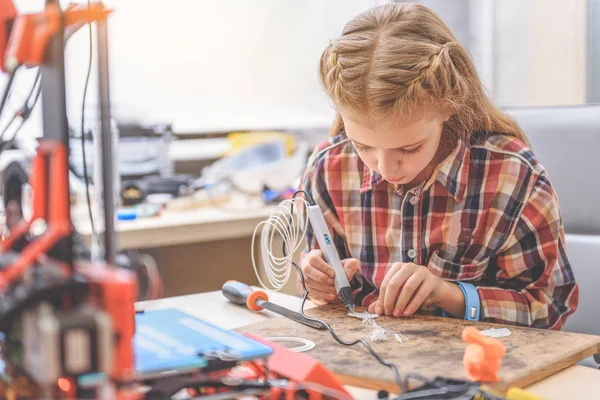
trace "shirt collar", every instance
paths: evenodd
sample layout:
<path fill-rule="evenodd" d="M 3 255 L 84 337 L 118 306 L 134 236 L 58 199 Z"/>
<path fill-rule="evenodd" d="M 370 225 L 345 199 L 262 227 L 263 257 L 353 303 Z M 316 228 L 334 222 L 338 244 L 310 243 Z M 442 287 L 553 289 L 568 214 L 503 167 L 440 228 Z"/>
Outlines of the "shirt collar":
<path fill-rule="evenodd" d="M 363 165 L 363 181 L 360 192 L 364 193 L 371 190 L 375 186 L 376 186 L 384 180 L 380 174 L 373 170 L 369 168 L 366 164 L 362 163 Z"/>
<path fill-rule="evenodd" d="M 470 148 L 463 138 L 457 140 L 457 144 L 453 150 L 436 168 L 429 179 L 422 185 L 420 191 L 426 190 L 436 181 L 442 184 L 453 197 L 456 201 L 461 202 L 464 197 L 467 185 L 470 154 Z M 384 181 L 383 177 L 378 173 L 367 166 L 363 162 L 363 180 L 360 192 L 364 193 L 370 190 Z M 400 193 L 403 188 L 399 188 Z"/>

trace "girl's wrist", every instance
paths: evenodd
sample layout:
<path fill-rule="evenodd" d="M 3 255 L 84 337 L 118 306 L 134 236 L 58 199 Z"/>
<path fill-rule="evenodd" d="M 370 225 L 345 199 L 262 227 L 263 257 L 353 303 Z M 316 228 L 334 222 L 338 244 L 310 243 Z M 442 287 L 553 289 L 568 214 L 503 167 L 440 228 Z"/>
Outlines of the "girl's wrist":
<path fill-rule="evenodd" d="M 462 291 L 458 285 L 452 282 L 441 280 L 440 287 L 438 293 L 432 304 L 457 318 L 463 318 L 465 314 L 465 309 L 466 305 L 464 295 Z"/>

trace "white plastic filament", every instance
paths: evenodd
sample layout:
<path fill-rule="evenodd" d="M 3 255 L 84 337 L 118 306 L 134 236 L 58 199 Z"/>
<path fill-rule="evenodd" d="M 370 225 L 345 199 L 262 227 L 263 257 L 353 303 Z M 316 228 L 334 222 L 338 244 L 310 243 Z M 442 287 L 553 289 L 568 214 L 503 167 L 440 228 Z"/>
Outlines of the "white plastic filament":
<path fill-rule="evenodd" d="M 495 338 L 507 337 L 511 335 L 511 331 L 507 328 L 506 327 L 502 328 L 493 328 L 486 330 L 481 330 L 480 332 L 482 335 L 490 337 Z"/>
<path fill-rule="evenodd" d="M 409 339 L 407 337 L 398 332 L 393 332 L 386 329 L 377 324 L 374 318 L 369 316 L 364 316 L 362 321 L 363 327 L 368 333 L 368 338 L 375 343 L 386 341 L 388 340 L 388 335 L 392 334 L 395 339 L 401 344 Z"/>
<path fill-rule="evenodd" d="M 289 348 L 290 351 L 299 353 L 311 350 L 311 349 L 315 348 L 315 343 L 307 339 L 302 338 L 298 337 L 270 337 L 265 340 L 273 342 L 291 342 L 298 343 L 302 344 L 302 346 L 291 348 Z"/>
<path fill-rule="evenodd" d="M 378 314 L 374 314 L 367 312 L 348 312 L 348 316 L 360 319 L 371 318 L 376 318 L 380 315 Z"/>
<path fill-rule="evenodd" d="M 296 251 L 303 245 L 308 223 L 304 209 L 299 208 L 298 203 L 307 208 L 309 204 L 305 199 L 298 197 L 282 201 L 268 219 L 259 223 L 256 227 L 253 234 L 251 251 L 253 267 L 258 280 L 263 288 L 268 290 L 279 291 L 289 280 L 293 266 L 293 258 Z M 263 266 L 269 285 L 266 285 L 257 265 L 255 254 L 255 238 L 260 232 L 261 256 Z M 280 243 L 276 241 L 278 237 L 282 238 L 285 251 L 285 255 L 281 254 L 282 250 Z M 274 250 L 274 245 L 279 246 Z"/>

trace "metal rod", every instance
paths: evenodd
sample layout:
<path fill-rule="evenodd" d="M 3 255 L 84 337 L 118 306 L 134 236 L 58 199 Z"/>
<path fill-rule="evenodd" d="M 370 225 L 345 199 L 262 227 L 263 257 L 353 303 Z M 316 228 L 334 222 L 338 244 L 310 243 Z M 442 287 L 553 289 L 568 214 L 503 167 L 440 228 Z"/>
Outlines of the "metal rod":
<path fill-rule="evenodd" d="M 67 159 L 69 152 L 69 132 L 66 109 L 64 46 L 64 22 L 61 17 L 61 23 L 59 29 L 49 41 L 44 62 L 40 66 L 41 77 L 43 130 L 43 138 L 62 143 L 67 153 Z M 73 267 L 72 236 L 67 236 L 59 245 L 61 257 L 69 266 Z M 64 199 L 70 199 L 69 171 L 67 165 L 62 172 L 66 174 L 67 190 Z M 47 0 L 46 4 L 56 3 L 56 0 Z M 70 207 L 70 202 L 66 201 L 63 207 Z M 71 224 L 71 216 L 69 211 L 68 214 L 69 224 Z"/>
<path fill-rule="evenodd" d="M 104 236 L 105 258 L 107 264 L 114 265 L 117 246 L 117 241 L 115 227 L 115 215 L 114 211 L 115 203 L 113 175 L 113 148 L 111 127 L 110 104 L 108 49 L 107 22 L 104 20 L 99 20 L 96 25 L 97 29 L 98 75 L 99 89 L 100 119 L 100 131 L 102 147 L 101 157 L 102 171 L 102 192 L 105 227 Z"/>

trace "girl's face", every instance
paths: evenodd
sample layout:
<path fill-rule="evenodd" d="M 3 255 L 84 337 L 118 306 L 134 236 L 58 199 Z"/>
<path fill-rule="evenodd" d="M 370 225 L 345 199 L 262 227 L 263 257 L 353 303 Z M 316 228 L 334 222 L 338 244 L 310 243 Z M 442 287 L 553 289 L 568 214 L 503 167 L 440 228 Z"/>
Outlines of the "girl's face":
<path fill-rule="evenodd" d="M 384 126 L 380 124 L 372 124 L 360 125 L 342 115 L 347 137 L 351 140 L 359 156 L 368 167 L 382 175 L 385 180 L 393 184 L 413 187 L 426 180 L 436 167 L 439 157 L 438 147 L 442 132 L 443 122 L 448 120 L 451 115 L 435 114 L 426 116 L 401 126 Z"/>

